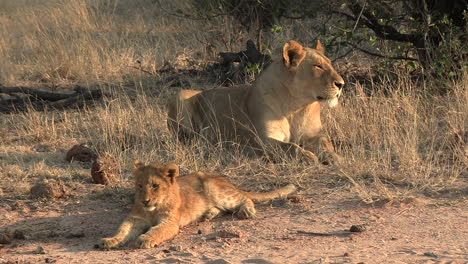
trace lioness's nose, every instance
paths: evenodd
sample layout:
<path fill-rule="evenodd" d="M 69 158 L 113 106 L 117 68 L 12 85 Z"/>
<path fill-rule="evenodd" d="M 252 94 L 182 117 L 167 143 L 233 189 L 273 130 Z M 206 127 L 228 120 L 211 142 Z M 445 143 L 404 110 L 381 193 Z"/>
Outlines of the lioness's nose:
<path fill-rule="evenodd" d="M 142 202 L 145 206 L 149 204 L 148 203 L 151 201 L 149 200 L 144 200 L 146 201 L 142 201 Z"/>
<path fill-rule="evenodd" d="M 345 83 L 343 82 L 334 82 L 334 85 L 338 87 L 340 89 L 342 89 L 344 87 Z"/>

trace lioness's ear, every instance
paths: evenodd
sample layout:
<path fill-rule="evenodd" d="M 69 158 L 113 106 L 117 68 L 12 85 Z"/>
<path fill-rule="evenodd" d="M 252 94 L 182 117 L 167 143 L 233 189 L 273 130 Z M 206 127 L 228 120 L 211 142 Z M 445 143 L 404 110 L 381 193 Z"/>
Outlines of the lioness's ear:
<path fill-rule="evenodd" d="M 134 163 L 134 168 L 139 168 L 144 166 L 146 165 L 142 162 L 138 160 L 135 160 Z"/>
<path fill-rule="evenodd" d="M 164 171 L 166 176 L 170 178 L 171 178 L 171 182 L 173 182 L 175 177 L 179 176 L 179 166 L 177 164 L 173 163 L 168 163 L 170 164 L 166 165 Z"/>
<path fill-rule="evenodd" d="M 286 68 L 292 70 L 296 68 L 301 64 L 304 59 L 306 55 L 306 51 L 304 49 L 300 44 L 293 40 L 291 40 L 283 46 L 283 60 Z"/>
<path fill-rule="evenodd" d="M 323 53 L 324 55 L 325 53 L 325 48 L 322 44 L 320 40 L 317 40 L 317 44 L 316 49 L 317 50 Z"/>

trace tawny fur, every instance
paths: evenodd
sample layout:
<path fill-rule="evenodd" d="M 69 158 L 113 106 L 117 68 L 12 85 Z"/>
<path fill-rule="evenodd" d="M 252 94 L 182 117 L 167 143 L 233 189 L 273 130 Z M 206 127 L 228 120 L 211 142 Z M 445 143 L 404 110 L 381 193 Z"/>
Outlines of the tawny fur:
<path fill-rule="evenodd" d="M 139 162 L 135 162 L 135 168 L 134 172 L 136 193 L 134 205 L 129 216 L 123 222 L 114 236 L 109 238 L 102 238 L 102 246 L 108 249 L 116 247 L 136 238 L 138 246 L 142 248 L 148 248 L 153 247 L 176 236 L 179 232 L 179 228 L 200 219 L 210 219 L 224 212 L 235 212 L 240 218 L 250 218 L 255 216 L 256 212 L 253 201 L 264 201 L 286 196 L 296 190 L 293 184 L 273 191 L 264 193 L 258 193 L 241 191 L 226 179 L 217 173 L 207 173 L 199 172 L 179 177 L 179 167 L 173 163 L 164 166 L 152 164 L 147 166 Z"/>
<path fill-rule="evenodd" d="M 284 45 L 282 54 L 282 61 L 277 61 L 268 66 L 257 79 L 252 86 L 244 85 L 226 88 L 217 88 L 205 91 L 187 90 L 180 91 L 168 105 L 168 128 L 182 140 L 186 140 L 198 135 L 214 140 L 231 141 L 238 141 L 254 147 L 253 149 L 261 154 L 281 153 L 291 156 L 299 156 L 315 162 L 319 159 L 323 164 L 338 161 L 340 157 L 336 154 L 332 145 L 326 136 L 322 132 L 322 125 L 320 117 L 320 102 L 329 103 L 330 106 L 336 105 L 344 83 L 342 77 L 336 72 L 328 58 L 324 54 L 323 46 L 318 42 L 316 49 L 306 48 L 292 40 Z"/>

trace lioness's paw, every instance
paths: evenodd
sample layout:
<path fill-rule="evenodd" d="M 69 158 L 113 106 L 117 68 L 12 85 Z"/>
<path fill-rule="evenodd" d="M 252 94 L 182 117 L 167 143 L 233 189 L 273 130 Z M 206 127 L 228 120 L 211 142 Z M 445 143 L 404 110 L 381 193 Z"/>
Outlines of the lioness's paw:
<path fill-rule="evenodd" d="M 305 159 L 314 164 L 320 163 L 319 162 L 319 158 L 312 152 L 307 150 L 303 150 L 302 153 L 302 154 L 305 158 Z"/>
<path fill-rule="evenodd" d="M 102 238 L 101 240 L 101 244 L 102 248 L 106 249 L 110 249 L 118 246 L 120 242 L 119 241 L 118 239 L 114 238 Z"/>
<path fill-rule="evenodd" d="M 155 241 L 153 240 L 146 235 L 140 235 L 137 241 L 137 246 L 138 244 L 139 248 L 145 249 L 152 248 L 158 245 L 156 244 L 158 243 L 153 242 Z"/>

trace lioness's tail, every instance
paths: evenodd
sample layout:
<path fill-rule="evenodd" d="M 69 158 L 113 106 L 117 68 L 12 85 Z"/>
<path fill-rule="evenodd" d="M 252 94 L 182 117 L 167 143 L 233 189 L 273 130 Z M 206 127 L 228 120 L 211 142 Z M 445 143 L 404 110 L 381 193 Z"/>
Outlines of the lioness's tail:
<path fill-rule="evenodd" d="M 290 184 L 286 186 L 273 191 L 263 193 L 251 192 L 243 192 L 246 196 L 254 201 L 264 201 L 285 197 L 290 194 L 296 191 L 296 187 L 292 184 Z"/>

